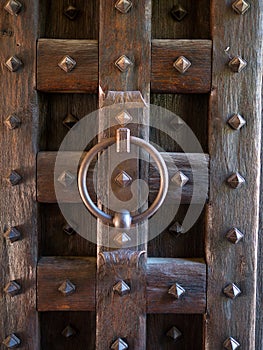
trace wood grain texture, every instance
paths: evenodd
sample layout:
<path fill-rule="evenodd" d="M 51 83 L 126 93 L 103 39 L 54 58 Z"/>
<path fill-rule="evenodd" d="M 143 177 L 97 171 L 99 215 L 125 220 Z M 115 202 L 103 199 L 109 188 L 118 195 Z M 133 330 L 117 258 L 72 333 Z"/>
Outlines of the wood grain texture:
<path fill-rule="evenodd" d="M 37 206 L 35 200 L 36 195 L 35 190 L 36 186 L 35 177 L 35 158 L 37 151 L 38 117 L 38 99 L 34 90 L 35 82 L 35 44 L 37 36 L 38 18 L 38 2 L 30 0 L 17 17 L 11 15 L 4 10 L 4 2 L 1 2 L 1 8 L 0 25 L 1 29 L 10 28 L 12 34 L 1 37 L 0 69 L 1 73 L 1 84 L 3 92 L 0 97 L 0 125 L 1 143 L 0 182 L 1 188 L 0 221 L 1 232 L 0 239 L 0 254 L 1 258 L 0 287 L 1 291 L 0 304 L 1 315 L 0 330 L 0 348 L 4 348 L 2 342 L 9 334 L 14 333 L 21 339 L 20 349 L 27 350 L 39 349 L 39 337 L 38 318 L 36 310 L 36 265 L 38 249 L 37 230 Z M 4 239 L 3 232 L 11 226 L 16 226 L 21 233 L 22 239 L 12 244 Z M 23 61 L 23 67 L 16 72 L 12 73 L 5 67 L 4 62 L 14 54 Z M 17 280 L 22 288 L 21 293 L 12 298 L 4 293 L 3 289 L 10 280 Z M 11 114 L 16 114 L 22 123 L 18 129 L 8 130 L 4 124 L 5 119 Z M 9 182 L 8 177 L 12 169 L 16 170 L 24 179 L 16 186 L 12 187 Z"/>
<path fill-rule="evenodd" d="M 152 45 L 152 57 L 151 80 L 151 89 L 153 92 L 184 93 L 206 93 L 210 91 L 211 85 L 211 56 L 212 42 L 208 40 L 169 40 L 153 40 Z M 183 56 L 191 62 L 191 65 L 187 71 L 183 74 L 173 67 L 174 62 L 181 56 Z"/>
<path fill-rule="evenodd" d="M 213 57 L 214 61 L 212 82 L 213 86 L 210 102 L 209 133 L 209 151 L 211 162 L 211 179 L 210 204 L 207 211 L 207 221 L 206 254 L 208 265 L 208 292 L 206 349 L 221 349 L 223 343 L 227 337 L 232 336 L 240 343 L 242 348 L 250 350 L 255 349 L 256 286 L 257 264 L 257 252 L 259 209 L 259 190 L 261 123 L 262 35 L 262 13 L 263 7 L 261 1 L 255 1 L 248 12 L 242 16 L 235 15 L 231 7 L 231 1 L 224 3 L 220 1 L 213 0 L 211 4 L 212 18 Z M 229 58 L 222 53 L 227 46 L 231 47 L 231 55 L 240 55 L 248 61 L 248 67 L 240 73 L 233 73 L 228 66 Z M 240 112 L 247 120 L 247 126 L 236 132 L 230 129 L 225 122 L 236 111 Z M 246 180 L 246 185 L 234 191 L 225 184 L 226 178 L 237 170 Z M 236 283 L 243 292 L 235 301 L 225 298 L 221 290 L 230 282 Z M 223 235 L 232 227 L 238 227 L 245 235 L 243 241 L 235 245 L 228 242 Z"/>
<path fill-rule="evenodd" d="M 45 39 L 38 39 L 37 58 L 37 89 L 41 91 L 56 92 L 71 92 L 94 93 L 97 91 L 98 83 L 98 43 L 94 40 L 79 40 Z M 76 63 L 75 69 L 67 73 L 58 66 L 59 62 L 67 55 L 74 59 Z"/>

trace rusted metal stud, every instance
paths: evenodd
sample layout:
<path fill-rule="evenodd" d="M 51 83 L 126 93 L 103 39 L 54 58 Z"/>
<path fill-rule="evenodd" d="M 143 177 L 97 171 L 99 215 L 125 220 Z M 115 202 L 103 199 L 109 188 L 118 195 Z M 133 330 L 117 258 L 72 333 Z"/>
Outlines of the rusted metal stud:
<path fill-rule="evenodd" d="M 5 121 L 4 122 L 5 126 L 10 130 L 12 130 L 18 128 L 21 124 L 21 122 L 19 118 L 15 115 L 9 115 Z"/>
<path fill-rule="evenodd" d="M 182 334 L 180 330 L 174 326 L 165 334 L 169 337 L 172 338 L 175 342 L 179 340 L 182 336 Z"/>
<path fill-rule="evenodd" d="M 239 348 L 240 346 L 240 344 L 232 337 L 228 337 L 230 338 L 226 339 L 223 345 L 225 349 L 230 350 L 235 350 Z"/>
<path fill-rule="evenodd" d="M 13 333 L 11 334 L 3 341 L 3 346 L 4 344 L 7 348 L 11 349 L 19 347 L 20 343 L 21 345 L 21 340 Z"/>
<path fill-rule="evenodd" d="M 244 235 L 241 231 L 234 227 L 235 228 L 233 228 L 227 232 L 226 237 L 228 241 L 234 244 L 237 244 L 238 243 L 243 239 Z"/>
<path fill-rule="evenodd" d="M 128 349 L 128 345 L 123 339 L 119 338 L 111 345 L 111 349 L 114 350 L 124 350 Z"/>
<path fill-rule="evenodd" d="M 245 14 L 248 10 L 250 8 L 250 4 L 247 1 L 243 0 L 237 0 L 233 2 L 232 7 L 235 12 L 241 15 Z"/>
<path fill-rule="evenodd" d="M 14 170 L 12 170 L 9 176 L 9 182 L 10 182 L 12 186 L 18 185 L 22 180 L 22 176 L 17 172 Z"/>
<path fill-rule="evenodd" d="M 123 55 L 121 56 L 116 60 L 115 65 L 121 72 L 126 72 L 133 64 L 132 62 L 127 56 Z"/>
<path fill-rule="evenodd" d="M 62 58 L 62 59 L 58 64 L 58 65 L 61 69 L 67 73 L 71 72 L 75 67 L 77 64 L 75 60 L 71 57 L 68 55 L 67 55 Z"/>
<path fill-rule="evenodd" d="M 118 128 L 116 134 L 116 152 L 119 153 L 130 153 L 130 129 L 126 128 Z"/>
<path fill-rule="evenodd" d="M 113 292 L 117 294 L 122 297 L 122 296 L 126 295 L 130 293 L 130 288 L 128 284 L 123 281 L 119 281 L 118 283 L 113 286 Z"/>
<path fill-rule="evenodd" d="M 66 188 L 71 186 L 76 180 L 76 176 L 69 171 L 68 170 L 64 170 L 58 178 L 58 182 Z"/>
<path fill-rule="evenodd" d="M 67 224 L 63 226 L 63 232 L 65 232 L 68 236 L 72 236 L 72 235 L 76 234 L 76 232 L 73 227 L 68 224 Z"/>
<path fill-rule="evenodd" d="M 79 11 L 75 6 L 71 5 L 70 5 L 64 10 L 64 14 L 68 19 L 73 20 L 75 20 L 79 13 Z"/>
<path fill-rule="evenodd" d="M 176 283 L 170 287 L 168 291 L 168 294 L 173 295 L 176 299 L 180 299 L 186 291 L 185 290 L 180 284 Z"/>
<path fill-rule="evenodd" d="M 239 73 L 245 69 L 247 65 L 247 61 L 245 60 L 240 56 L 236 56 L 232 58 L 229 63 L 229 66 L 233 72 L 238 73 Z"/>
<path fill-rule="evenodd" d="M 235 189 L 239 188 L 240 187 L 245 183 L 245 179 L 237 172 L 236 172 L 230 176 L 227 180 L 227 182 L 229 185 L 231 187 Z"/>
<path fill-rule="evenodd" d="M 174 19 L 178 21 L 182 21 L 188 13 L 184 7 L 179 4 L 176 5 L 172 8 L 171 13 Z"/>
<path fill-rule="evenodd" d="M 21 286 L 14 280 L 12 281 L 11 281 L 5 286 L 4 291 L 4 292 L 12 297 L 18 294 L 21 290 Z"/>
<path fill-rule="evenodd" d="M 18 71 L 23 65 L 23 62 L 15 55 L 13 56 L 12 56 L 5 62 L 5 66 L 7 67 L 9 71 L 14 72 Z"/>
<path fill-rule="evenodd" d="M 132 116 L 126 111 L 122 111 L 121 113 L 117 115 L 115 119 L 117 120 L 120 125 L 125 125 L 132 121 Z"/>
<path fill-rule="evenodd" d="M 76 288 L 76 287 L 71 281 L 67 279 L 67 280 L 62 283 L 58 289 L 58 291 L 62 293 L 65 296 L 67 296 L 75 292 Z"/>
<path fill-rule="evenodd" d="M 175 184 L 180 187 L 183 187 L 189 180 L 189 179 L 183 172 L 179 171 L 172 177 L 171 181 Z"/>
<path fill-rule="evenodd" d="M 228 121 L 228 123 L 232 128 L 236 130 L 240 130 L 246 123 L 245 119 L 238 113 L 237 113 L 232 116 L 231 117 Z"/>
<path fill-rule="evenodd" d="M 18 16 L 17 15 L 21 12 L 22 8 L 22 4 L 19 1 L 15 0 L 9 0 L 5 6 L 4 5 L 4 9 L 12 15 Z"/>
<path fill-rule="evenodd" d="M 70 113 L 69 112 L 63 121 L 63 125 L 69 129 L 69 130 L 80 120 L 72 114 Z"/>
<path fill-rule="evenodd" d="M 15 227 L 11 227 L 11 228 L 7 230 L 4 234 L 5 239 L 11 242 L 12 243 L 13 243 L 21 239 L 21 234 L 19 230 Z"/>
<path fill-rule="evenodd" d="M 234 299 L 241 294 L 241 290 L 233 283 L 230 283 L 230 284 L 226 286 L 223 290 L 223 293 L 229 298 Z"/>
<path fill-rule="evenodd" d="M 119 186 L 123 188 L 126 187 L 130 185 L 132 181 L 132 179 L 125 171 L 121 171 L 115 178 L 115 183 L 119 185 Z"/>
<path fill-rule="evenodd" d="M 191 64 L 191 63 L 186 57 L 182 56 L 181 56 L 176 59 L 176 60 L 173 64 L 173 66 L 176 70 L 182 74 L 183 74 L 190 68 Z"/>
<path fill-rule="evenodd" d="M 172 226 L 168 227 L 170 228 L 168 229 L 170 233 L 178 235 L 178 236 L 184 233 L 184 229 L 182 225 L 178 222 L 175 222 Z"/>
<path fill-rule="evenodd" d="M 133 6 L 132 1 L 128 0 L 118 0 L 115 4 L 115 8 L 119 11 L 124 14 L 128 12 L 131 8 Z"/>
<path fill-rule="evenodd" d="M 62 332 L 61 334 L 66 338 L 74 337 L 73 336 L 77 333 L 75 329 L 70 325 L 68 325 Z"/>
<path fill-rule="evenodd" d="M 120 246 L 124 246 L 126 244 L 131 241 L 131 239 L 127 233 L 123 232 L 124 233 L 120 233 L 115 236 L 113 240 Z"/>

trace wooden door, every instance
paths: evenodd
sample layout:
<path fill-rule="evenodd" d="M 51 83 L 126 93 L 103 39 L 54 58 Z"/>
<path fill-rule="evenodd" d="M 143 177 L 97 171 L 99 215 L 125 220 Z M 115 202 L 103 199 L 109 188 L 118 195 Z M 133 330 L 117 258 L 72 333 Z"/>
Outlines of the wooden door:
<path fill-rule="evenodd" d="M 167 0 L 35 1 L 1 0 L 1 78 L 2 84 L 1 105 L 1 231 L 1 314 L 0 331 L 1 349 L 10 348 L 54 350 L 67 349 L 157 349 L 213 350 L 222 349 L 262 349 L 260 299 L 260 289 L 257 297 L 257 275 L 261 262 L 258 258 L 260 160 L 262 52 L 262 6 L 260 1 L 182 0 Z M 65 199 L 77 212 L 80 204 L 74 201 L 72 189 L 76 184 L 77 174 L 65 167 L 54 181 L 54 163 L 61 143 L 74 124 L 98 108 L 120 102 L 135 103 L 138 110 L 149 103 L 163 107 L 180 116 L 195 133 L 209 162 L 209 195 L 201 215 L 192 228 L 185 233 L 182 224 L 190 204 L 193 185 L 187 157 L 166 134 L 146 127 L 130 128 L 135 135 L 159 145 L 176 160 L 179 170 L 190 178 L 183 188 L 181 205 L 173 220 L 160 235 L 144 244 L 128 249 L 123 246 L 113 250 L 91 242 L 76 233 L 78 223 L 66 221 L 59 208 L 53 184 L 58 181 L 63 188 Z M 153 197 L 159 180 L 155 170 L 129 165 L 136 172 L 148 171 Z M 104 225 L 91 220 L 86 232 L 96 232 L 99 238 L 108 233 Z M 89 148 L 113 134 L 112 128 L 92 142 Z M 193 154 L 198 169 L 203 169 L 200 154 Z M 102 114 L 98 113 L 98 134 L 105 121 Z M 138 229 L 138 235 L 147 234 L 147 224 Z M 170 127 L 176 130 L 181 126 L 171 120 Z M 150 114 L 145 110 L 142 117 L 149 122 Z M 101 184 L 101 191 L 109 190 Z M 170 179 L 175 175 L 170 168 Z"/>

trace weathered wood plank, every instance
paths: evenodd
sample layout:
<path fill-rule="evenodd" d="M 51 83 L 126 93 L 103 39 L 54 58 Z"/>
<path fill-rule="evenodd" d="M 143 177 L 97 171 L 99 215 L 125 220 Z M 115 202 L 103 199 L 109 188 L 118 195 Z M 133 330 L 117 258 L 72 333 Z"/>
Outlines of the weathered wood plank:
<path fill-rule="evenodd" d="M 96 40 L 74 40 L 52 39 L 38 39 L 37 58 L 37 89 L 41 91 L 52 92 L 71 92 L 94 93 L 97 91 L 98 83 L 98 45 Z M 76 64 L 72 71 L 66 72 L 58 66 L 59 64 L 65 56 L 68 56 L 74 60 Z"/>
<path fill-rule="evenodd" d="M 147 312 L 150 313 L 204 313 L 206 304 L 206 266 L 203 260 L 200 259 L 148 258 L 146 271 L 147 277 Z M 61 311 L 65 310 L 78 311 L 95 311 L 96 258 L 72 257 L 42 257 L 39 262 L 38 267 L 38 311 Z M 57 290 L 66 278 L 76 285 L 76 290 L 74 294 L 68 296 L 64 296 Z M 171 295 L 167 294 L 169 289 L 176 281 L 187 291 L 181 299 L 177 300 Z M 113 297 L 114 293 L 111 288 L 108 293 Z M 128 297 L 122 299 L 124 304 Z"/>
<path fill-rule="evenodd" d="M 1 80 L 2 92 L 0 98 L 0 122 L 1 145 L 0 180 L 1 188 L 0 221 L 1 232 L 0 239 L 0 254 L 1 258 L 0 285 L 1 290 L 0 307 L 1 312 L 0 333 L 1 348 L 5 347 L 2 343 L 6 337 L 13 333 L 21 340 L 20 349 L 29 350 L 40 350 L 39 337 L 38 316 L 36 310 L 36 265 L 38 250 L 37 219 L 37 206 L 35 200 L 36 195 L 35 190 L 36 186 L 35 177 L 36 168 L 35 163 L 35 158 L 37 151 L 38 121 L 38 102 L 37 95 L 34 89 L 35 83 L 35 46 L 38 30 L 38 1 L 29 0 L 18 16 L 12 15 L 4 10 L 5 1 L 1 3 L 0 29 L 10 29 L 10 35 L 1 35 Z M 12 226 L 16 226 L 21 233 L 21 239 L 13 243 L 5 239 L 3 233 Z M 23 62 L 23 66 L 12 72 L 8 70 L 4 63 L 15 54 Z M 20 293 L 13 297 L 4 292 L 5 287 L 11 280 L 16 280 L 21 287 Z M 9 115 L 16 115 L 21 122 L 16 129 L 10 130 L 4 122 Z M 16 186 L 11 186 L 9 177 L 12 170 L 16 170 L 23 178 Z"/>
<path fill-rule="evenodd" d="M 240 344 L 241 348 L 251 350 L 255 348 L 256 281 L 257 267 L 257 243 L 259 212 L 259 184 L 260 162 L 261 122 L 262 50 L 262 18 L 263 4 L 259 1 L 255 1 L 249 10 L 242 16 L 237 14 L 232 10 L 230 1 L 226 3 L 219 0 L 213 0 L 211 4 L 212 16 L 212 23 L 213 55 L 214 59 L 212 84 L 213 88 L 210 101 L 209 136 L 210 172 L 211 177 L 210 198 L 207 214 L 206 254 L 208 265 L 208 292 L 206 349 L 221 349 L 225 340 L 231 336 Z M 248 62 L 246 69 L 239 73 L 233 73 L 228 65 L 229 59 L 224 53 L 224 49 L 229 46 L 231 56 L 240 55 Z M 237 112 L 241 113 L 248 123 L 240 130 L 231 130 L 227 124 L 228 117 Z M 244 177 L 246 182 L 239 188 L 235 190 L 226 185 L 226 180 L 233 172 L 238 172 Z M 237 244 L 231 244 L 225 237 L 226 232 L 235 226 L 244 233 L 244 239 Z M 234 300 L 229 299 L 222 293 L 222 289 L 230 283 L 235 283 L 241 290 L 241 295 Z"/>
<path fill-rule="evenodd" d="M 182 93 L 206 93 L 210 91 L 211 85 L 211 56 L 212 42 L 209 40 L 153 40 L 152 45 L 152 58 L 151 81 L 151 90 L 155 92 Z M 186 58 L 192 65 L 183 73 L 179 72 L 173 65 L 182 56 Z"/>

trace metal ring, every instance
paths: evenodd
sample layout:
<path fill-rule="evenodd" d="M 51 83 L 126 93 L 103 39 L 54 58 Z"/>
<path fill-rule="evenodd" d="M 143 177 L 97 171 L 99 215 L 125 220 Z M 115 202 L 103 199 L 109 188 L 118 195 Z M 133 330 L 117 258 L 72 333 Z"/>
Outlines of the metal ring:
<path fill-rule="evenodd" d="M 88 151 L 81 164 L 78 175 L 78 186 L 81 198 L 85 205 L 92 214 L 106 224 L 113 225 L 113 221 L 114 217 L 106 213 L 98 208 L 93 202 L 88 192 L 86 181 L 89 167 L 94 157 L 101 151 L 110 146 L 116 142 L 116 137 L 111 137 L 101 142 L 96 145 L 89 151 Z M 166 196 L 168 189 L 169 184 L 169 180 L 168 171 L 165 163 L 162 157 L 156 149 L 150 144 L 144 140 L 131 135 L 130 142 L 145 149 L 150 155 L 156 163 L 160 174 L 160 186 L 158 194 L 153 202 L 150 207 L 143 212 L 132 217 L 132 221 L 131 224 L 134 225 L 138 223 L 146 220 L 152 216 L 161 206 Z"/>

